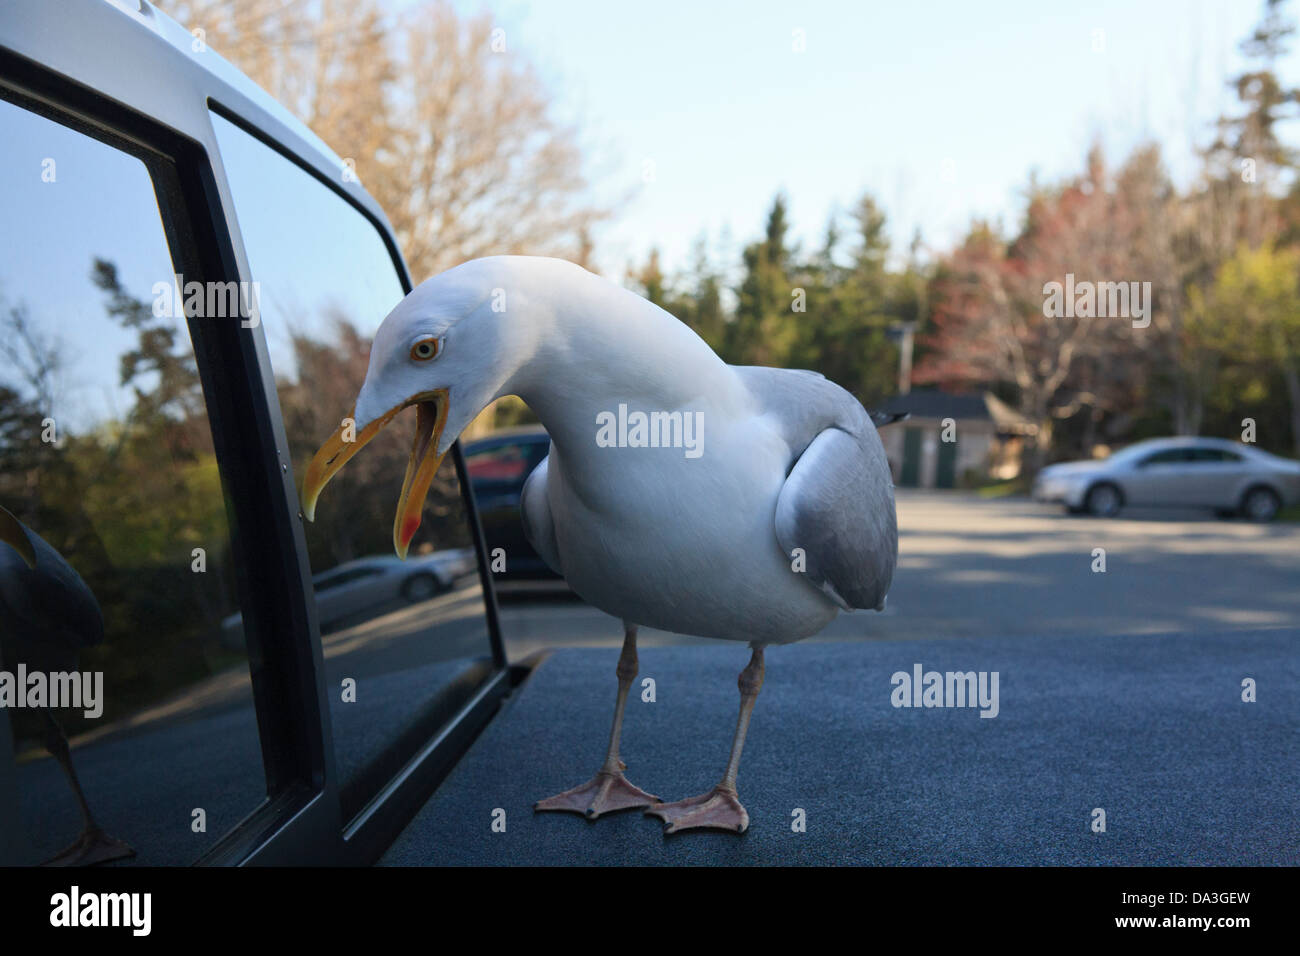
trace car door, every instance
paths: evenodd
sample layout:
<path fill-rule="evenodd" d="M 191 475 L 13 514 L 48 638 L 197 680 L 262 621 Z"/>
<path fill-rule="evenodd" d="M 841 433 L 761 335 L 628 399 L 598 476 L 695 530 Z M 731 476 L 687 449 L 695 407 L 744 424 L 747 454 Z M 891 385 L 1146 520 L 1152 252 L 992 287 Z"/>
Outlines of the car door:
<path fill-rule="evenodd" d="M 1238 504 L 1237 492 L 1247 471 L 1247 466 L 1243 456 L 1231 450 L 1209 446 L 1198 446 L 1191 450 L 1189 470 L 1192 474 L 1188 483 L 1197 505 L 1216 508 L 1233 508 Z"/>
<path fill-rule="evenodd" d="M 1188 454 L 1186 448 L 1178 447 L 1153 452 L 1137 462 L 1133 470 L 1122 482 L 1127 504 L 1133 506 L 1169 506 L 1185 505 L 1189 503 L 1188 478 Z"/>
<path fill-rule="evenodd" d="M 363 863 L 374 861 L 494 713 L 511 686 L 486 561 L 457 443 L 438 478 L 419 544 L 471 549 L 480 569 L 431 615 L 383 628 L 384 641 L 321 639 L 311 581 L 344 559 L 391 549 L 392 469 L 400 483 L 408 442 L 376 451 L 309 526 L 302 519 L 296 486 L 306 459 L 349 409 L 365 368 L 363 348 L 383 315 L 411 286 L 394 233 L 350 166 L 265 93 L 150 4 L 77 0 L 0 3 L 0 209 L 15 237 L 0 265 L 5 317 L 15 308 L 41 350 L 51 342 L 67 350 L 66 393 L 2 374 L 0 429 L 0 502 L 48 537 L 101 600 L 107 629 L 92 662 L 104 675 L 106 706 L 94 740 L 77 740 L 93 718 L 68 723 L 78 778 L 105 829 L 136 847 L 140 864 Z M 42 744 L 0 707 L 0 865 L 41 860 L 76 835 L 78 806 L 55 761 L 34 752 L 15 763 L 13 752 Z M 49 440 L 30 430 L 53 418 Z"/>

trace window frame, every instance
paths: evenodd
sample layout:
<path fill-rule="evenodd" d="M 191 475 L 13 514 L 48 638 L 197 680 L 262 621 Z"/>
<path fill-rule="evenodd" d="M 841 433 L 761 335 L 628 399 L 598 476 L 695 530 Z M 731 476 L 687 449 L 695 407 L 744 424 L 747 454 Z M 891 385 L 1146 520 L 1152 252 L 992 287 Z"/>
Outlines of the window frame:
<path fill-rule="evenodd" d="M 200 865 L 295 864 L 367 864 L 378 859 L 491 717 L 514 680 L 505 654 L 483 534 L 458 441 L 452 451 L 477 557 L 492 655 L 490 674 L 457 712 L 350 821 L 342 817 L 317 614 L 295 482 L 263 329 L 193 318 L 187 320 L 223 484 L 267 788 L 267 798 L 196 861 Z M 330 188 L 370 221 L 387 246 L 404 292 L 412 288 L 409 274 L 388 222 L 360 185 L 331 180 L 327 152 L 253 85 L 231 83 L 161 36 L 151 12 L 134 15 L 97 0 L 68 0 L 67 10 L 20 2 L 24 16 L 0 18 L 0 91 L 6 100 L 143 160 L 153 182 L 169 249 L 176 269 L 199 281 L 253 281 L 209 111 L 224 116 Z M 5 804 L 6 774 L 0 773 L 0 806 Z"/>

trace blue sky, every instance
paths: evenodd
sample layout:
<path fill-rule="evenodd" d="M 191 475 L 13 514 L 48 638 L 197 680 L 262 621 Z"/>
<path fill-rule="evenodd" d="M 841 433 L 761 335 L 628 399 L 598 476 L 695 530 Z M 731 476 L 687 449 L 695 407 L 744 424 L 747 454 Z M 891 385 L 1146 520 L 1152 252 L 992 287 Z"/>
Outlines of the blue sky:
<path fill-rule="evenodd" d="M 658 245 L 669 267 L 683 264 L 696 237 L 706 231 L 715 243 L 730 233 L 730 258 L 757 233 L 774 192 L 788 192 L 797 236 L 816 243 L 831 212 L 870 190 L 885 207 L 899 245 L 919 227 L 929 248 L 943 248 L 975 214 L 1016 223 L 1024 184 L 1033 169 L 1047 180 L 1079 169 L 1088 142 L 1099 137 L 1115 158 L 1146 137 L 1161 141 L 1174 174 L 1183 180 L 1192 172 L 1192 143 L 1203 141 L 1215 116 L 1234 102 L 1223 80 L 1242 65 L 1235 48 L 1260 16 L 1263 0 L 1094 0 L 1086 4 L 1055 2 L 719 2 L 595 3 L 576 0 L 458 2 L 464 13 L 487 10 L 506 32 L 508 46 L 529 56 L 560 100 L 560 113 L 580 123 L 606 196 L 631 195 L 616 222 L 599 233 L 598 265 L 614 275 Z M 1282 73 L 1300 83 L 1300 60 L 1293 49 Z M 793 53 L 793 33 L 805 31 L 806 53 Z M 645 161 L 654 162 L 655 181 L 643 183 Z M 410 0 L 392 0 L 397 11 Z"/>

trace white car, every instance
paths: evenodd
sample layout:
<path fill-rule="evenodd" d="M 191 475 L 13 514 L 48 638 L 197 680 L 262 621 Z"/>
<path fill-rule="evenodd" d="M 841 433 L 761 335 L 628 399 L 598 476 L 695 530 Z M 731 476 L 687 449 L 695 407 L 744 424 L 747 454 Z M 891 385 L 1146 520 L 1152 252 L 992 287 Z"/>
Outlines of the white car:
<path fill-rule="evenodd" d="M 451 589 L 458 579 L 477 570 L 476 557 L 472 548 L 437 551 L 426 555 L 412 555 L 405 561 L 393 555 L 378 555 L 349 561 L 314 576 L 313 582 L 319 625 L 322 629 L 347 618 L 401 600 L 413 603 L 428 599 Z M 222 620 L 222 639 L 228 646 L 242 646 L 242 615 L 237 613 Z"/>
<path fill-rule="evenodd" d="M 1069 510 L 1104 517 L 1115 516 L 1124 506 L 1164 506 L 1209 508 L 1223 515 L 1238 514 L 1256 521 L 1271 521 L 1281 509 L 1300 502 L 1300 463 L 1276 456 L 1248 445 L 1216 438 L 1165 438 L 1145 441 L 1129 446 L 1103 460 L 1058 463 L 1041 469 L 1032 488 L 1035 500 L 1063 503 Z"/>

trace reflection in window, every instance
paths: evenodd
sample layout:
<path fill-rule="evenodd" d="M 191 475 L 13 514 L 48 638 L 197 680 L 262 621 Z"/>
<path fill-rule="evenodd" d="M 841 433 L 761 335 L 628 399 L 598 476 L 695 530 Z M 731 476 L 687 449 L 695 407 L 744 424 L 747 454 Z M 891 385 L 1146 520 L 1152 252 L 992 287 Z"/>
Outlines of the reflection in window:
<path fill-rule="evenodd" d="M 0 201 L 8 241 L 0 272 L 0 541 L 0 734 L 13 734 L 19 820 L 0 819 L 24 863 L 50 859 L 71 843 L 67 862 L 95 862 L 127 854 L 142 864 L 191 863 L 264 799 L 265 784 L 244 644 L 221 626 L 235 606 L 224 498 L 187 325 L 155 305 L 155 285 L 171 282 L 174 272 L 151 179 L 141 160 L 0 100 Z M 89 674 L 91 692 L 103 681 L 95 707 L 45 707 L 3 698 L 3 675 L 24 672 L 31 691 L 32 672 Z M 35 549 L 36 567 L 22 554 L 24 541 Z"/>
<path fill-rule="evenodd" d="M 509 562 L 503 567 L 493 567 L 497 582 L 555 581 L 558 577 L 536 552 L 526 537 L 520 511 L 523 488 L 528 477 L 549 453 L 549 436 L 539 425 L 514 431 L 510 437 L 489 436 L 469 444 L 465 452 L 466 469 L 473 486 L 488 555 L 510 555 Z"/>
<path fill-rule="evenodd" d="M 544 445 L 541 455 L 537 455 L 537 446 L 518 443 L 510 443 L 496 446 L 488 450 L 477 452 L 466 457 L 466 469 L 469 478 L 475 485 L 493 483 L 521 484 L 545 455 Z"/>
<path fill-rule="evenodd" d="M 405 563 L 394 556 L 391 529 L 409 452 L 414 410 L 400 416 L 333 479 L 306 531 L 322 637 L 344 813 L 350 817 L 386 783 L 489 673 L 491 651 L 470 528 L 451 456 L 445 459 L 425 504 L 422 524 Z M 371 339 L 381 320 L 404 296 L 399 276 L 379 232 L 363 215 L 330 188 L 220 116 L 212 116 L 253 280 L 258 283 L 262 324 L 277 377 L 278 394 L 296 474 L 301 476 L 314 452 L 350 411 L 364 379 Z"/>

